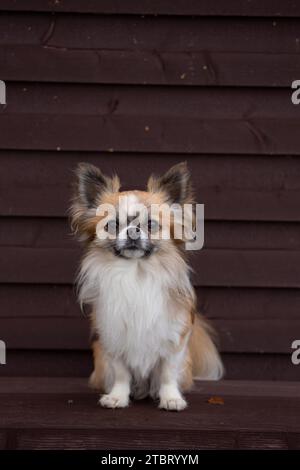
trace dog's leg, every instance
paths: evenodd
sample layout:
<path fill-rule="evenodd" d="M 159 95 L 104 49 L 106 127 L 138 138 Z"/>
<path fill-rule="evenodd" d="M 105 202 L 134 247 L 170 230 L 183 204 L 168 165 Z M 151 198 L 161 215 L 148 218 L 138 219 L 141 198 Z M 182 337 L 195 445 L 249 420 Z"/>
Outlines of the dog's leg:
<path fill-rule="evenodd" d="M 101 392 L 105 392 L 106 386 L 106 373 L 107 367 L 106 360 L 102 346 L 99 338 L 94 340 L 92 345 L 94 361 L 94 369 L 90 377 L 89 382 L 90 386 L 95 389 Z"/>
<path fill-rule="evenodd" d="M 113 369 L 114 375 L 114 383 L 110 392 L 110 393 L 103 395 L 100 400 L 100 404 L 104 407 L 111 408 L 120 408 L 127 407 L 129 404 L 130 384 L 131 378 L 130 372 L 122 360 L 118 359 L 112 359 L 111 365 Z"/>
<path fill-rule="evenodd" d="M 186 345 L 182 350 L 174 354 L 171 354 L 168 358 L 164 358 L 161 363 L 158 392 L 159 402 L 159 408 L 178 411 L 183 410 L 188 404 L 180 392 L 179 385 L 184 365 L 186 350 Z"/>

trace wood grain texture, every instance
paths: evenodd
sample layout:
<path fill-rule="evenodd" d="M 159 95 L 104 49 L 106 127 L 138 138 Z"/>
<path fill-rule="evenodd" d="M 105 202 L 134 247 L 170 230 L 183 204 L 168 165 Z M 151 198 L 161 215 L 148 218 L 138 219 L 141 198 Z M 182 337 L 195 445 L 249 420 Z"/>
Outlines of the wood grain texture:
<path fill-rule="evenodd" d="M 228 381 L 217 383 L 200 382 L 188 396 L 190 406 L 186 412 L 181 414 L 165 413 L 157 410 L 155 403 L 149 400 L 136 402 L 126 410 L 108 411 L 97 407 L 95 394 L 88 390 L 86 382 L 79 379 L 60 379 L 48 377 L 44 379 L 22 378 L 14 379 L 4 378 L 0 379 L 2 429 L 10 436 L 7 440 L 3 431 L 2 447 L 8 449 L 125 449 L 129 448 L 154 449 L 293 449 L 299 448 L 299 425 L 294 412 L 299 405 L 299 385 L 295 383 L 277 384 L 266 382 Z M 209 403 L 209 396 L 221 396 L 224 401 L 224 406 L 214 406 Z M 282 407 L 285 411 L 283 417 L 281 412 Z"/>
<path fill-rule="evenodd" d="M 86 13 L 127 14 L 136 14 L 141 15 L 148 14 L 175 15 L 224 16 L 285 16 L 289 17 L 300 16 L 300 6 L 293 0 L 286 0 L 284 3 L 280 0 L 265 0 L 263 3 L 257 0 L 251 2 L 243 3 L 237 0 L 224 3 L 217 0 L 205 0 L 200 3 L 196 0 L 189 1 L 188 3 L 181 0 L 174 1 L 170 0 L 154 3 L 150 0 L 134 0 L 129 3 L 118 0 L 102 0 L 101 3 L 96 0 L 67 0 L 62 1 L 50 0 L 46 2 L 42 2 L 38 0 L 27 0 L 25 4 L 22 0 L 2 0 L 0 10 L 17 11 L 36 11 Z"/>
<path fill-rule="evenodd" d="M 298 113 L 297 107 L 292 105 L 286 90 L 258 89 L 250 89 L 244 92 L 239 89 L 209 90 L 189 88 L 184 92 L 182 88 L 174 87 L 169 89 L 153 87 L 138 88 L 85 85 L 13 84 L 7 83 L 7 92 L 9 104 L 0 114 L 0 124 L 2 129 L 1 148 L 36 150 L 110 151 L 147 152 L 261 154 L 299 154 Z M 234 139 L 228 137 L 234 134 Z"/>
<path fill-rule="evenodd" d="M 279 250 L 296 251 L 300 249 L 300 223 L 289 223 L 283 224 L 279 222 L 233 221 L 217 220 L 208 220 L 204 222 L 205 226 L 205 248 L 210 249 L 269 250 Z M 78 248 L 76 237 L 71 233 L 70 222 L 69 218 L 57 217 L 26 217 L 4 216 L 0 218 L 1 229 L 0 234 L 0 246 L 6 246 L 34 248 L 62 248 L 71 249 Z"/>
<path fill-rule="evenodd" d="M 4 450 L 6 448 L 7 444 L 7 436 L 5 432 L 0 431 L 0 450 Z"/>
<path fill-rule="evenodd" d="M 3 61 L 2 79 L 13 81 L 24 80 L 31 82 L 60 82 L 81 83 L 146 85 L 195 86 L 276 87 L 289 87 L 300 71 L 299 54 L 277 54 L 273 55 L 258 53 L 241 53 L 201 52 L 176 53 L 170 52 L 160 52 L 158 58 L 156 52 L 141 51 L 115 51 L 67 49 L 41 46 L 0 46 L 0 55 Z M 26 69 L 24 70 L 24 60 L 26 60 Z M 13 56 L 15 61 L 10 61 Z"/>
<path fill-rule="evenodd" d="M 74 50 L 103 50 L 108 52 L 143 51 L 171 52 L 196 53 L 200 51 L 244 53 L 279 53 L 294 54 L 298 53 L 297 39 L 299 31 L 299 18 L 279 18 L 273 19 L 258 17 L 252 19 L 240 17 L 236 18 L 182 16 L 173 18 L 169 16 L 132 16 L 94 15 L 90 14 L 82 15 L 66 14 L 30 13 L 2 12 L 0 19 L 1 34 L 0 45 L 45 46 L 50 48 Z"/>
<path fill-rule="evenodd" d="M 15 377 L 19 376 L 24 377 L 85 377 L 86 381 L 92 370 L 92 353 L 88 350 L 31 350 L 18 350 L 8 349 L 7 360 L 5 367 L 0 369 L 0 377 Z M 290 355 L 284 354 L 269 354 L 222 353 L 222 358 L 225 365 L 226 375 L 226 379 L 231 380 L 241 379 L 254 381 L 254 387 L 257 380 L 268 380 L 280 382 L 291 381 L 299 382 L 299 367 L 296 367 L 292 364 Z"/>
<path fill-rule="evenodd" d="M 299 383 L 287 381 L 273 384 L 268 380 L 261 380 L 257 382 L 244 380 L 235 380 L 203 381 L 197 380 L 189 393 L 198 395 L 205 393 L 208 395 L 226 397 L 226 396 L 263 397 L 279 398 L 283 396 L 290 398 L 299 398 Z M 77 395 L 84 394 L 89 394 L 95 397 L 95 391 L 89 388 L 86 379 L 81 377 L 69 377 L 66 379 L 62 377 L 47 377 L 35 377 L 34 379 L 30 377 L 1 377 L 0 382 L 1 386 L 0 391 L 0 395 L 6 395 L 12 391 L 16 394 L 24 394 L 41 395 L 58 394 L 62 395 L 73 394 Z"/>
<path fill-rule="evenodd" d="M 10 349 L 33 350 L 87 350 L 90 346 L 90 330 L 88 318 L 83 317 L 65 318 L 56 317 L 37 318 L 25 317 L 1 319 L 1 337 Z M 231 320 L 215 319 L 210 321 L 216 331 L 220 350 L 227 353 L 279 353 L 292 355 L 291 345 L 296 338 L 300 327 L 300 321 L 287 319 L 283 320 Z"/>
<path fill-rule="evenodd" d="M 36 450 L 57 449 L 75 449 L 80 450 L 91 449 L 95 450 L 120 449 L 120 441 L 123 449 L 138 448 L 148 450 L 154 449 L 171 450 L 189 449 L 194 450 L 211 450 L 215 449 L 222 450 L 236 449 L 247 450 L 276 450 L 299 449 L 299 433 L 271 432 L 259 432 L 203 431 L 175 431 L 170 434 L 164 431 L 153 432 L 129 430 L 118 432 L 118 444 L 114 439 L 115 432 L 89 431 L 50 431 L 26 431 L 15 432 L 18 449 Z"/>
<path fill-rule="evenodd" d="M 198 308 L 208 319 L 237 320 L 246 325 L 248 320 L 284 320 L 292 322 L 299 318 L 300 300 L 300 294 L 299 289 L 237 288 L 229 287 L 195 287 L 198 300 Z M 70 284 L 0 284 L 0 318 L 58 318 L 78 318 L 82 316 L 76 298 L 76 294 L 74 286 Z"/>
<path fill-rule="evenodd" d="M 0 406 L 3 428 L 14 434 L 14 439 L 19 449 L 74 448 L 117 448 L 127 448 L 131 446 L 145 449 L 158 448 L 254 448 L 291 448 L 296 445 L 300 431 L 297 416 L 297 410 L 299 406 L 299 384 L 279 384 L 277 392 L 275 383 L 257 382 L 255 392 L 251 395 L 247 382 L 229 382 L 222 384 L 200 383 L 192 393 L 188 394 L 189 408 L 182 414 L 165 413 L 158 410 L 151 400 L 136 401 L 129 409 L 113 411 L 97 408 L 96 394 L 84 390 L 81 383 L 72 382 L 72 387 L 64 387 L 62 392 L 59 380 L 55 391 L 56 379 L 49 379 L 49 392 L 28 391 L 28 380 L 24 382 L 25 393 L 12 381 L 1 379 L 6 390 L 11 393 L 1 392 Z M 224 399 L 224 406 L 210 405 L 208 399 L 217 394 Z"/>
<path fill-rule="evenodd" d="M 300 282 L 300 251 L 268 250 L 246 250 L 204 249 L 191 255 L 191 265 L 195 272 L 191 278 L 195 286 L 235 287 L 294 288 L 299 288 Z M 75 249 L 51 248 L 1 247 L 0 252 L 0 261 L 2 268 L 0 275 L 0 283 L 21 283 L 32 284 L 36 283 L 53 284 L 70 284 L 74 282 L 80 261 L 80 251 Z M 224 269 L 220 270 L 221 265 Z"/>
<path fill-rule="evenodd" d="M 299 330 L 300 228 L 300 165 L 299 108 L 291 103 L 291 82 L 300 75 L 299 48 L 300 7 L 294 0 L 238 1 L 181 1 L 151 2 L 147 0 L 127 2 L 86 0 L 39 1 L 1 0 L 0 5 L 0 74 L 7 84 L 7 106 L 0 106 L 0 306 L 0 337 L 4 335 L 8 345 L 8 364 L 0 370 L 1 375 L 87 376 L 91 368 L 88 319 L 79 312 L 72 286 L 82 253 L 70 235 L 67 218 L 74 167 L 82 160 L 98 164 L 107 173 L 119 172 L 125 188 L 143 188 L 150 173 L 160 174 L 176 163 L 186 160 L 191 170 L 197 201 L 205 204 L 205 249 L 192 256 L 199 307 L 217 329 L 228 378 L 299 380 L 299 369 L 290 363 L 290 345 Z M 234 417 L 248 412 L 253 415 L 264 406 L 255 400 L 248 410 L 244 402 L 235 409 L 233 419 L 237 427 L 224 434 L 221 419 L 214 430 L 194 427 L 195 434 L 174 430 L 174 446 L 203 443 L 204 449 L 214 445 L 213 434 L 220 447 L 296 448 L 300 441 L 298 429 L 282 430 L 271 425 L 260 433 L 261 427 L 243 429 L 243 422 Z M 40 434 L 31 426 L 3 437 L 9 446 L 45 448 L 60 445 L 53 428 Z M 114 432 L 109 428 L 105 437 L 97 430 L 67 428 L 59 430 L 64 446 L 93 447 L 110 443 Z M 131 439 L 140 439 L 146 445 L 153 437 L 148 429 L 139 429 L 137 437 L 122 428 L 119 432 L 125 447 Z M 170 436 L 169 429 L 157 430 L 157 442 L 168 448 Z M 266 411 L 271 417 L 271 408 L 280 406 L 273 400 Z M 55 398 L 51 406 L 55 424 Z M 32 412 L 45 405 L 42 400 Z"/>
<path fill-rule="evenodd" d="M 49 82 L 139 84 L 171 85 L 232 86 L 240 87 L 245 86 L 289 87 L 300 67 L 298 56 L 299 45 L 298 20 L 282 18 L 272 19 L 213 18 L 190 17 L 138 16 L 81 15 L 67 14 L 60 15 L 42 14 L 2 13 L 0 20 L 0 27 L 3 33 L 0 38 L 0 56 L 2 60 L 1 75 L 3 79 L 16 81 L 21 80 Z"/>
<path fill-rule="evenodd" d="M 236 156 L 226 155 L 148 154 L 109 153 L 105 152 L 91 153 L 54 151 L 50 152 L 31 152 L 2 150 L 0 154 L 1 167 L 0 184 L 2 189 L 0 201 L 0 215 L 5 216 L 19 216 L 66 217 L 70 202 L 72 191 L 71 184 L 74 178 L 74 170 L 79 162 L 85 161 L 98 165 L 106 174 L 118 173 L 121 179 L 123 189 L 144 189 L 151 173 L 162 174 L 171 166 L 182 161 L 186 161 L 190 169 L 196 194 L 196 201 L 205 204 L 205 220 L 216 220 L 289 221 L 300 221 L 299 203 L 300 199 L 300 161 L 298 157 L 266 155 Z M 22 192 L 22 198 L 16 189 Z"/>

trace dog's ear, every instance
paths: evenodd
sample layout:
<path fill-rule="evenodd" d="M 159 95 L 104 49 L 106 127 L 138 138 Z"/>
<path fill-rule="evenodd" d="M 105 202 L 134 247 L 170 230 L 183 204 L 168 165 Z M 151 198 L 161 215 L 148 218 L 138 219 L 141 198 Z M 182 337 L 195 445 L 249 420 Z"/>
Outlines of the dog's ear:
<path fill-rule="evenodd" d="M 71 221 L 71 225 L 74 232 L 80 234 L 80 239 L 84 240 L 90 238 L 90 233 L 93 227 L 92 222 L 96 214 L 96 210 L 100 202 L 101 195 L 105 192 L 115 192 L 119 191 L 120 185 L 119 177 L 115 176 L 111 178 L 103 174 L 100 169 L 91 164 L 85 163 L 80 163 L 75 171 L 76 177 L 74 187 L 74 194 L 72 204 L 70 209 Z"/>
<path fill-rule="evenodd" d="M 120 187 L 120 182 L 117 176 L 111 178 L 103 174 L 99 168 L 91 164 L 85 163 L 80 163 L 76 170 L 76 174 L 75 197 L 77 198 L 78 202 L 88 209 L 95 207 L 96 209 L 101 195 L 104 191 L 109 192 L 117 192 Z"/>
<path fill-rule="evenodd" d="M 159 192 L 163 191 L 167 196 L 169 203 L 175 203 L 182 204 L 192 202 L 193 197 L 193 193 L 190 174 L 186 162 L 182 162 L 177 164 L 172 167 L 163 175 L 159 177 L 155 177 L 154 175 L 150 176 L 147 186 L 148 191 L 153 192 Z"/>

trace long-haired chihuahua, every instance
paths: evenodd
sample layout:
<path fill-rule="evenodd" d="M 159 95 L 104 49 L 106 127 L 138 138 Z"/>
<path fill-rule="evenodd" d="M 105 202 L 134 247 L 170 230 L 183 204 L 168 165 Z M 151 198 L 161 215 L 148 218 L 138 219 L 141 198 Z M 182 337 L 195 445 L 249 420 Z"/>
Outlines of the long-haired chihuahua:
<path fill-rule="evenodd" d="M 139 399 L 149 395 L 159 401 L 159 407 L 168 410 L 183 410 L 188 405 L 182 393 L 192 387 L 193 379 L 216 380 L 222 376 L 223 366 L 212 338 L 210 325 L 196 312 L 196 296 L 190 280 L 190 269 L 186 260 L 184 237 L 180 240 L 174 236 L 174 215 L 169 217 L 169 236 L 162 236 L 164 229 L 160 211 L 152 211 L 152 207 L 182 207 L 193 202 L 190 174 L 185 163 L 175 165 L 161 177 L 150 176 L 146 190 L 120 191 L 120 182 L 118 176 L 108 177 L 92 164 L 82 163 L 77 167 L 75 191 L 71 212 L 73 230 L 86 245 L 78 280 L 80 303 L 91 305 L 94 370 L 90 378 L 90 384 L 101 392 L 100 405 L 109 408 L 121 408 L 129 406 L 130 398 Z"/>

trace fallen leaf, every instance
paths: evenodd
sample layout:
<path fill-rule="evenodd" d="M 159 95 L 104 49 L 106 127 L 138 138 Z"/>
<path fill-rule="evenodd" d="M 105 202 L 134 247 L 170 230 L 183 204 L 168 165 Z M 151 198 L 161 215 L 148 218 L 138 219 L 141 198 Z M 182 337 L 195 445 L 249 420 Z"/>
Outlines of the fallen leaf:
<path fill-rule="evenodd" d="M 214 405 L 224 405 L 224 401 L 222 397 L 214 396 L 208 399 L 208 403 Z"/>

